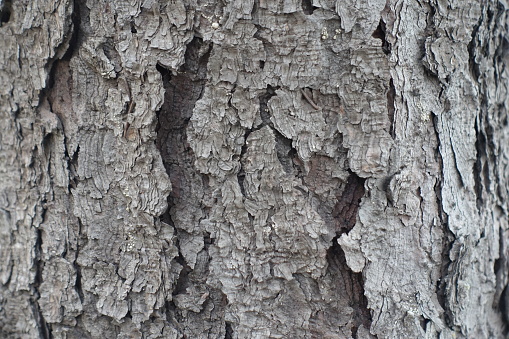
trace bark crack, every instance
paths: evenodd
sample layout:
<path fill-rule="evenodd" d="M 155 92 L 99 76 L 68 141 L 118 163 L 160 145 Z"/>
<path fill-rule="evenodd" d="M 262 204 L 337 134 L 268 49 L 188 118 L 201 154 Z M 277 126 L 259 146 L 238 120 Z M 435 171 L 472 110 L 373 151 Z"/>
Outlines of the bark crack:
<path fill-rule="evenodd" d="M 442 249 L 441 272 L 437 284 L 435 292 L 439 303 L 444 311 L 444 320 L 446 324 L 452 324 L 453 314 L 448 302 L 447 295 L 448 286 L 447 281 L 453 263 L 450 258 L 450 254 L 452 250 L 455 239 L 455 237 L 448 227 L 448 216 L 443 209 L 442 196 L 442 182 L 437 180 L 434 187 L 435 194 L 439 211 L 438 216 L 444 231 L 444 235 Z M 435 115 L 432 120 L 435 133 L 435 137 L 437 141 L 437 147 L 435 152 L 439 166 L 442 172 L 442 178 L 444 174 L 443 162 L 440 150 L 440 138 L 437 124 L 439 118 Z"/>
<path fill-rule="evenodd" d="M 364 195 L 365 191 L 364 185 L 365 179 L 360 177 L 351 171 L 345 186 L 340 195 L 337 196 L 337 201 L 332 212 L 332 216 L 336 221 L 336 232 L 338 236 L 342 235 L 344 233 L 348 233 L 355 225 L 359 207 L 361 200 Z"/>
<path fill-rule="evenodd" d="M 395 140 L 395 125 L 394 127 L 395 119 L 395 99 L 396 93 L 394 83 L 392 78 L 391 77 L 389 84 L 389 89 L 387 92 L 387 103 L 388 115 L 390 126 L 389 132 L 393 140 L 394 138 Z"/>
<path fill-rule="evenodd" d="M 306 15 L 312 15 L 313 13 L 318 7 L 314 6 L 313 5 L 313 0 L 302 0 L 301 6 L 303 11 Z"/>
<path fill-rule="evenodd" d="M 387 41 L 386 36 L 386 26 L 385 22 L 381 19 L 380 18 L 379 24 L 374 32 L 373 31 L 372 37 L 375 38 L 380 39 L 382 43 L 382 50 L 384 54 L 389 55 L 391 52 L 391 44 Z"/>
<path fill-rule="evenodd" d="M 11 17 L 12 9 L 12 0 L 3 0 L 0 4 L 1 5 L 0 10 L 0 26 L 1 28 L 4 24 L 8 23 Z"/>
<path fill-rule="evenodd" d="M 355 273 L 349 268 L 346 262 L 345 254 L 337 240 L 340 236 L 336 236 L 333 240 L 332 245 L 327 252 L 328 271 L 336 282 L 338 291 L 341 291 L 341 295 L 345 295 L 349 305 L 353 310 L 349 324 L 351 329 L 353 338 L 357 338 L 357 333 L 358 329 L 361 325 L 368 329 L 370 328 L 372 320 L 371 312 L 368 307 L 368 301 L 364 294 L 364 282 L 362 277 L 362 273 Z"/>
<path fill-rule="evenodd" d="M 172 266 L 177 266 L 178 274 L 173 286 L 172 297 L 165 304 L 165 312 L 167 321 L 172 324 L 183 337 L 196 337 L 196 332 L 208 327 L 210 331 L 223 332 L 224 322 L 215 329 L 213 319 L 224 317 L 225 306 L 222 302 L 221 292 L 207 283 L 210 261 L 209 249 L 213 241 L 209 233 L 198 222 L 207 216 L 208 208 L 203 202 L 204 196 L 209 195 L 208 177 L 200 173 L 195 167 L 196 158 L 187 138 L 187 129 L 197 101 L 202 98 L 207 80 L 208 61 L 213 45 L 199 37 L 195 37 L 187 46 L 183 65 L 177 70 L 169 70 L 157 64 L 157 69 L 161 74 L 165 92 L 163 104 L 157 114 L 158 119 L 156 145 L 161 154 L 162 160 L 172 185 L 172 190 L 167 198 L 168 208 L 160 219 L 175 229 L 174 240 L 179 255 L 172 261 Z M 199 245 L 200 237 L 203 242 L 203 249 L 191 248 L 190 243 Z"/>
<path fill-rule="evenodd" d="M 41 338 L 46 339 L 52 339 L 51 325 L 47 323 L 41 311 L 38 301 L 40 297 L 39 288 L 43 281 L 42 274 L 44 263 L 42 259 L 42 233 L 41 229 L 37 229 L 36 232 L 37 237 L 35 247 L 35 262 L 36 272 L 35 279 L 32 285 L 32 295 L 31 302 L 34 314 L 38 322 L 38 327 Z M 42 203 L 43 205 L 43 210 L 41 218 L 44 220 L 44 214 L 46 210 L 44 206 L 46 202 L 45 199 Z"/>
<path fill-rule="evenodd" d="M 337 194 L 337 201 L 333 209 L 332 214 L 336 224 L 336 235 L 332 241 L 332 245 L 327 252 L 328 269 L 331 274 L 338 276 L 338 289 L 344 290 L 349 300 L 349 304 L 354 310 L 351 321 L 351 329 L 353 338 L 357 338 L 357 333 L 358 329 L 361 325 L 366 328 L 370 328 L 372 320 L 371 314 L 368 307 L 367 299 L 364 294 L 364 282 L 362 277 L 362 273 L 356 273 L 351 270 L 347 264 L 344 252 L 337 240 L 343 234 L 347 233 L 355 226 L 360 202 L 365 193 L 364 183 L 365 179 L 350 171 L 350 174 L 343 189 Z"/>

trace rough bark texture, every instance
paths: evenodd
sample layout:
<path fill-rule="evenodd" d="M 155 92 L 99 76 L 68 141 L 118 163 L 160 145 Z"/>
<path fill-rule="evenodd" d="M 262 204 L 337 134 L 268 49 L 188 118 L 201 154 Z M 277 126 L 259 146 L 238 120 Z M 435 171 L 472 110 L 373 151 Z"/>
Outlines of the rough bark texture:
<path fill-rule="evenodd" d="M 504 338 L 509 322 L 509 256 L 508 193 L 509 181 L 508 4 L 504 1 L 433 0 L 429 1 L 358 0 L 131 0 L 0 0 L 0 338 Z"/>

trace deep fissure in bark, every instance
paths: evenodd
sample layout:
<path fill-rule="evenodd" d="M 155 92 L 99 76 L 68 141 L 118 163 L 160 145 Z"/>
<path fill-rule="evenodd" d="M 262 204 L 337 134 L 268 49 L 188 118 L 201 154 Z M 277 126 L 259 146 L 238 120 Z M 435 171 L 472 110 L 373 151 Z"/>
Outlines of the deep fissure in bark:
<path fill-rule="evenodd" d="M 353 308 L 353 313 L 350 321 L 353 338 L 357 338 L 357 330 L 362 325 L 366 328 L 370 328 L 372 320 L 371 314 L 368 307 L 368 301 L 364 294 L 364 282 L 362 277 L 362 273 L 355 273 L 347 266 L 345 255 L 337 240 L 339 236 L 337 236 L 333 239 L 333 243 L 327 252 L 328 272 L 332 275 L 337 283 L 337 288 L 340 294 L 345 296 L 348 298 L 349 306 Z"/>
<path fill-rule="evenodd" d="M 361 200 L 365 193 L 364 184 L 366 180 L 351 172 L 346 182 L 344 187 L 337 196 L 337 202 L 333 208 L 332 215 L 336 224 L 336 235 L 332 241 L 332 245 L 327 252 L 327 260 L 329 264 L 328 270 L 333 276 L 337 276 L 338 286 L 342 295 L 346 295 L 349 299 L 349 304 L 354 310 L 352 318 L 352 332 L 353 338 L 357 338 L 357 333 L 359 326 L 363 325 L 365 328 L 369 328 L 372 320 L 368 305 L 367 299 L 364 294 L 364 282 L 362 277 L 362 273 L 356 273 L 351 270 L 346 262 L 345 254 L 337 240 L 341 235 L 349 232 L 355 225 L 359 207 Z"/>
<path fill-rule="evenodd" d="M 337 196 L 337 201 L 332 212 L 332 216 L 336 221 L 336 230 L 338 236 L 344 233 L 348 233 L 355 225 L 359 207 L 361 200 L 364 195 L 365 191 L 364 185 L 365 179 L 358 176 L 351 171 L 345 186 L 340 195 Z"/>
<path fill-rule="evenodd" d="M 0 26 L 1 28 L 4 24 L 8 23 L 11 17 L 12 9 L 12 0 L 4 0 L 0 9 Z"/>
<path fill-rule="evenodd" d="M 435 290 L 438 301 L 444 311 L 444 319 L 447 325 L 452 324 L 453 315 L 447 298 L 448 280 L 448 276 L 451 269 L 452 262 L 450 256 L 455 239 L 454 235 L 450 230 L 448 226 L 448 216 L 443 209 L 442 196 L 442 182 L 438 180 L 435 184 L 434 189 L 436 201 L 439 211 L 439 220 L 444 232 L 444 237 L 443 237 L 440 274 Z M 432 121 L 437 145 L 435 153 L 435 156 L 441 170 L 441 177 L 443 177 L 443 162 L 440 150 L 440 140 L 438 126 L 438 116 L 433 114 Z"/>
<path fill-rule="evenodd" d="M 301 6 L 303 11 L 306 15 L 310 15 L 313 14 L 314 10 L 316 10 L 318 7 L 312 5 L 313 0 L 302 0 Z"/>
<path fill-rule="evenodd" d="M 274 130 L 274 126 L 270 118 L 271 118 L 270 112 L 268 107 L 268 103 L 271 98 L 276 95 L 276 90 L 280 88 L 278 87 L 274 87 L 270 85 L 267 85 L 267 87 L 266 92 L 259 97 L 259 103 L 260 109 L 259 107 L 260 116 L 262 120 L 262 124 L 259 128 L 266 125 L 270 127 Z"/>
<path fill-rule="evenodd" d="M 238 181 L 241 192 L 244 197 L 246 196 L 245 185 L 244 187 L 245 176 L 245 172 L 242 165 L 242 159 L 245 154 L 247 150 L 247 144 L 246 142 L 249 135 L 252 131 L 252 129 L 248 129 L 245 133 L 244 140 L 244 144 L 241 149 L 241 153 L 239 157 L 241 159 L 240 164 L 241 162 L 241 166 L 237 174 L 237 181 Z"/>
<path fill-rule="evenodd" d="M 382 51 L 387 55 L 391 53 L 391 44 L 387 41 L 386 36 L 386 25 L 385 23 L 381 18 L 377 27 L 377 29 L 373 32 L 372 37 L 379 39 L 382 41 Z"/>
<path fill-rule="evenodd" d="M 483 193 L 482 174 L 484 165 L 483 163 L 483 159 L 485 156 L 486 141 L 483 133 L 479 131 L 478 121 L 476 121 L 475 125 L 476 137 L 476 141 L 475 145 L 477 153 L 476 160 L 473 165 L 474 186 L 474 190 L 477 198 L 476 203 L 478 210 L 481 210 L 483 206 Z"/>
<path fill-rule="evenodd" d="M 498 4 L 495 10 L 489 7 L 484 15 L 480 17 L 471 34 L 471 40 L 468 45 L 470 74 L 477 84 L 480 99 L 479 112 L 475 123 L 476 143 L 475 141 L 476 160 L 473 166 L 474 188 L 478 210 L 481 211 L 487 202 L 482 196 L 490 197 L 497 196 L 500 202 L 506 200 L 499 184 L 500 179 L 494 170 L 490 176 L 490 169 L 499 167 L 499 162 L 496 145 L 494 121 L 490 121 L 489 99 L 487 95 L 489 91 L 489 77 L 486 73 L 481 71 L 482 59 L 491 59 L 495 68 L 493 74 L 496 86 L 506 86 L 499 83 L 499 70 L 505 68 L 504 60 L 509 44 L 505 36 L 497 36 L 491 29 L 480 29 L 495 27 L 505 9 Z M 509 332 L 509 296 L 507 284 L 508 278 L 508 267 L 506 241 L 504 237 L 504 230 L 500 227 L 499 234 L 499 258 L 495 260 L 493 268 L 496 276 L 496 285 L 493 303 L 493 307 L 499 310 L 504 324 L 504 332 L 506 336 Z M 501 122 L 507 125 L 507 111 L 504 104 L 499 104 L 496 108 L 498 112 L 498 117 L 504 117 Z M 490 49 L 493 44 L 497 46 L 494 54 L 490 57 Z M 479 35 L 481 31 L 486 32 L 484 36 Z M 495 191 L 491 190 L 494 180 Z M 502 207 L 500 215 L 504 214 Z M 499 209 L 498 205 L 495 210 Z"/>
<path fill-rule="evenodd" d="M 75 289 L 78 294 L 81 303 L 85 302 L 84 301 L 84 293 L 82 285 L 82 277 L 81 268 L 79 264 L 77 262 L 77 258 L 78 260 L 80 250 L 82 238 L 82 223 L 80 218 L 77 218 L 78 224 L 78 239 L 76 244 L 76 248 L 75 255 L 73 262 L 73 266 L 75 270 L 76 274 Z"/>
<path fill-rule="evenodd" d="M 36 230 L 37 237 L 35 247 L 35 265 L 36 271 L 35 280 L 32 285 L 32 295 L 31 299 L 30 299 L 34 314 L 39 324 L 38 328 L 42 339 L 52 339 L 51 325 L 46 322 L 40 308 L 38 300 L 40 296 L 39 288 L 43 281 L 42 277 L 42 273 L 44 265 L 42 258 L 42 232 L 40 228 Z M 41 218 L 44 220 L 44 214 L 46 210 L 44 206 L 46 202 L 44 199 L 42 202 L 43 205 L 43 210 Z"/>
<path fill-rule="evenodd" d="M 394 83 L 392 78 L 391 77 L 389 84 L 389 88 L 387 92 L 387 102 L 388 116 L 390 124 L 390 128 L 389 132 L 392 138 L 395 139 L 395 128 L 394 124 L 395 104 L 395 99 L 396 93 Z"/>
<path fill-rule="evenodd" d="M 496 275 L 496 291 L 495 291 L 493 307 L 501 313 L 504 324 L 504 333 L 507 337 L 509 333 L 509 301 L 508 284 L 507 286 L 509 271 L 509 264 L 507 256 L 507 241 L 504 236 L 504 228 L 499 229 L 500 234 L 499 241 L 499 258 L 495 260 L 494 267 L 494 271 Z"/>
<path fill-rule="evenodd" d="M 197 254 L 198 258 L 194 268 L 189 265 L 182 249 L 182 241 L 193 235 L 186 229 L 181 229 L 174 211 L 192 201 L 199 203 L 200 199 L 197 190 L 206 191 L 208 187 L 206 177 L 202 176 L 194 167 L 195 158 L 194 153 L 187 140 L 187 128 L 197 101 L 202 97 L 207 77 L 207 64 L 213 45 L 196 36 L 187 46 L 184 64 L 177 70 L 172 71 L 158 65 L 157 69 L 161 74 L 165 92 L 163 105 L 157 113 L 158 123 L 156 129 L 157 134 L 156 145 L 160 152 L 166 170 L 172 184 L 172 190 L 168 197 L 168 207 L 166 211 L 159 219 L 175 229 L 175 244 L 178 250 L 178 257 L 174 260 L 182 267 L 172 293 L 174 300 L 165 303 L 165 309 L 166 319 L 176 327 L 185 337 L 187 332 L 193 330 L 188 327 L 190 322 L 207 321 L 207 319 L 196 318 L 197 314 L 190 317 L 187 310 L 181 310 L 175 300 L 180 294 L 186 294 L 189 288 L 193 290 L 208 291 L 202 309 L 214 308 L 214 314 L 221 313 L 225 306 L 218 302 L 221 291 L 210 288 L 206 282 L 210 258 L 208 254 L 209 247 L 213 242 L 208 232 L 201 230 L 205 247 Z M 199 209 L 208 210 L 204 206 L 200 205 Z M 195 187 L 200 182 L 200 188 Z"/>
<path fill-rule="evenodd" d="M 161 74 L 165 91 L 164 102 L 161 108 L 157 113 L 158 121 L 156 129 L 157 137 L 156 144 L 161 154 L 164 165 L 172 183 L 172 191 L 168 198 L 168 209 L 160 219 L 168 224 L 174 225 L 170 214 L 171 208 L 175 205 L 174 198 L 179 198 L 186 183 L 180 181 L 185 178 L 184 171 L 194 171 L 194 155 L 187 141 L 186 129 L 196 103 L 202 96 L 206 79 L 207 64 L 212 45 L 204 42 L 201 38 L 195 37 L 188 46 L 185 55 L 186 62 L 175 73 L 159 65 L 157 69 Z"/>
<path fill-rule="evenodd" d="M 499 306 L 499 310 L 501 311 L 502 317 L 503 320 L 505 324 L 504 333 L 507 336 L 509 333 L 509 286 L 506 286 L 502 292 L 500 301 Z"/>
<path fill-rule="evenodd" d="M 226 321 L 225 324 L 225 335 L 224 339 L 233 339 L 234 335 L 233 337 L 234 334 L 231 323 Z"/>
<path fill-rule="evenodd" d="M 477 42 L 476 40 L 479 33 L 479 29 L 481 26 L 482 22 L 482 18 L 483 17 L 479 18 L 478 24 L 473 28 L 471 36 L 471 40 L 467 47 L 469 55 L 469 64 L 470 72 L 473 78 L 478 80 L 480 76 L 480 72 L 479 65 L 476 60 L 476 51 L 478 47 Z"/>

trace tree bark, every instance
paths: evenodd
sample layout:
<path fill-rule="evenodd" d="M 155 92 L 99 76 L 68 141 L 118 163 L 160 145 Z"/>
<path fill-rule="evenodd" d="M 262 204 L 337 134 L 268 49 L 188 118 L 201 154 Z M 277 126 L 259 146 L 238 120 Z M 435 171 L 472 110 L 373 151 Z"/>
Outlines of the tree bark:
<path fill-rule="evenodd" d="M 131 0 L 0 0 L 0 272 L 0 338 L 503 338 L 509 325 L 508 246 L 509 129 L 508 124 L 508 4 L 504 1 L 460 1 L 250 0 Z"/>

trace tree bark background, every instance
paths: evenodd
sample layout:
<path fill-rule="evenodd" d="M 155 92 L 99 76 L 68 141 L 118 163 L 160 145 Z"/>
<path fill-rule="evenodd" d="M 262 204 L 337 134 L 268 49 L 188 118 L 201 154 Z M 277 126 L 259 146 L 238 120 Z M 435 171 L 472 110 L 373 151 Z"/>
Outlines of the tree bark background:
<path fill-rule="evenodd" d="M 508 247 L 509 128 L 507 123 L 508 4 L 504 1 L 465 2 L 458 0 L 407 1 L 259 0 L 123 0 L 0 0 L 0 270 L 0 338 L 502 338 L 509 322 Z"/>

